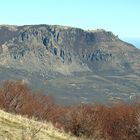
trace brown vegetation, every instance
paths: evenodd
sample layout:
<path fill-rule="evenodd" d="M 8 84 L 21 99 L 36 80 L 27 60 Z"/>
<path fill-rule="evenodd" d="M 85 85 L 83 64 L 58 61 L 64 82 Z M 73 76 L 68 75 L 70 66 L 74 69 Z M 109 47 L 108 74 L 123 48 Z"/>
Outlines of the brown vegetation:
<path fill-rule="evenodd" d="M 37 118 L 39 120 L 44 120 L 51 121 L 56 127 L 64 129 L 66 132 L 70 132 L 78 137 L 83 136 L 90 138 L 98 139 L 113 140 L 140 140 L 140 118 L 139 114 L 140 110 L 140 104 L 127 105 L 129 104 L 118 104 L 110 106 L 96 105 L 91 104 L 66 107 L 54 104 L 52 98 L 48 96 L 44 95 L 40 93 L 35 93 L 29 89 L 27 85 L 19 81 L 15 82 L 8 81 L 3 84 L 0 88 L 0 108 L 4 109 L 5 111 L 19 114 Z"/>

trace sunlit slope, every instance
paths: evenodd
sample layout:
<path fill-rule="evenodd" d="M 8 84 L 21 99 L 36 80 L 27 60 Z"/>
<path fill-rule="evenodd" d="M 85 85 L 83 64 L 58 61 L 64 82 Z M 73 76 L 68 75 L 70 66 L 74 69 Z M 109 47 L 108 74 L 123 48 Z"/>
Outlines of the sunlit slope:
<path fill-rule="evenodd" d="M 38 122 L 33 120 L 33 119 L 31 120 L 24 117 L 22 117 L 18 115 L 13 115 L 9 113 L 3 112 L 5 111 L 0 110 L 0 140 L 76 140 L 78 139 L 70 136 L 71 135 L 66 134 L 63 132 L 55 128 L 49 123 Z"/>

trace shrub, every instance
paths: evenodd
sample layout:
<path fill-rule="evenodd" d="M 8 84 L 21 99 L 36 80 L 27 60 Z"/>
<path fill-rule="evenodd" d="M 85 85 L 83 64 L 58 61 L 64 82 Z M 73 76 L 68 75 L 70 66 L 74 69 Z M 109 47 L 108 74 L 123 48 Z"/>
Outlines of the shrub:
<path fill-rule="evenodd" d="M 76 136 L 81 137 L 87 137 L 91 139 L 118 140 L 140 140 L 140 103 L 134 104 L 118 104 L 107 106 L 102 105 L 84 104 L 79 105 L 75 106 L 69 106 L 67 107 L 54 104 L 53 99 L 49 96 L 44 95 L 39 92 L 34 92 L 30 90 L 28 86 L 20 81 L 6 81 L 0 88 L 0 108 L 5 109 L 5 111 L 11 112 L 23 115 L 27 115 L 29 117 L 34 117 L 40 120 L 45 120 L 50 121 L 57 127 L 71 133 Z"/>
<path fill-rule="evenodd" d="M 12 82 L 14 81 L 6 81 L 0 88 L 0 107 L 4 109 L 5 109 L 5 111 L 16 113 L 23 115 L 28 115 L 29 117 L 33 117 L 32 116 L 39 119 L 45 119 L 49 110 L 50 110 L 51 106 L 53 106 L 53 102 L 51 97 L 44 95 L 40 93 L 33 93 L 28 87 L 28 86 L 20 81 Z"/>

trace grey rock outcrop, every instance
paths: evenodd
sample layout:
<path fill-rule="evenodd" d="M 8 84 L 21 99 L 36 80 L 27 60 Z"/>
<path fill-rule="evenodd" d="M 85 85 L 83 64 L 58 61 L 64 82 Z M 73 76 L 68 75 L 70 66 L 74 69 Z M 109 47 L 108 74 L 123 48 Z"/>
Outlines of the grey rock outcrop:
<path fill-rule="evenodd" d="M 49 75 L 49 73 L 59 73 L 65 75 L 69 75 L 75 72 L 86 72 L 91 71 L 95 72 L 112 73 L 116 72 L 121 73 L 131 72 L 138 73 L 140 72 L 140 50 L 136 49 L 133 45 L 126 43 L 122 41 L 116 36 L 112 32 L 108 32 L 104 30 L 97 30 L 85 31 L 81 29 L 61 26 L 39 25 L 27 25 L 25 26 L 0 26 L 0 65 L 3 67 L 10 67 L 18 69 L 25 70 L 31 72 L 38 72 L 43 75 Z"/>

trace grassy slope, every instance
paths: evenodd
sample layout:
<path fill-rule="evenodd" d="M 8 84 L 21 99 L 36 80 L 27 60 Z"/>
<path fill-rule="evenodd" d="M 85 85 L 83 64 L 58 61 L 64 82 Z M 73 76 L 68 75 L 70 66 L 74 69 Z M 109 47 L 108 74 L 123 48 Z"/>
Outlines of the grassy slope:
<path fill-rule="evenodd" d="M 71 136 L 55 128 L 49 123 L 38 122 L 33 120 L 22 117 L 18 115 L 14 115 L 9 113 L 3 112 L 5 111 L 0 110 L 0 140 L 77 140 L 77 138 Z"/>

